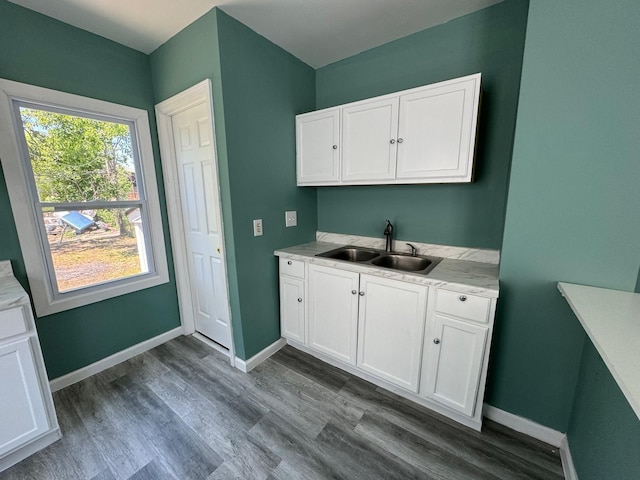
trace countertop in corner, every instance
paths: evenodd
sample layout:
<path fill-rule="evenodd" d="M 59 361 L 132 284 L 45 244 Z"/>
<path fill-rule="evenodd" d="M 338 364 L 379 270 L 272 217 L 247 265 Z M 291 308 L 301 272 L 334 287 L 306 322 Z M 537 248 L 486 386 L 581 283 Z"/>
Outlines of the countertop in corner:
<path fill-rule="evenodd" d="M 5 310 L 22 305 L 29 305 L 29 298 L 26 292 L 15 278 L 11 266 L 10 261 L 6 260 L 0 262 L 0 310 Z"/>

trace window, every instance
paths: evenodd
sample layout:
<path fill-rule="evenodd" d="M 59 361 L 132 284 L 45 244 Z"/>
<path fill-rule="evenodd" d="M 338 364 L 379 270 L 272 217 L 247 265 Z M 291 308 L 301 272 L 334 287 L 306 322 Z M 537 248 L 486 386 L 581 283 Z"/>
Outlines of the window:
<path fill-rule="evenodd" d="M 0 154 L 37 314 L 42 316 L 167 282 L 168 276 L 148 119 L 146 111 L 0 79 Z"/>

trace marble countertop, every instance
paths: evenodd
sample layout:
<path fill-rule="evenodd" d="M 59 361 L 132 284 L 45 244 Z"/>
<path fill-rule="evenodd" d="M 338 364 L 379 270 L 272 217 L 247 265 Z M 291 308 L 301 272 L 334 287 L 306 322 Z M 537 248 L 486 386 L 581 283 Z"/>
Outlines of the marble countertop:
<path fill-rule="evenodd" d="M 342 246 L 341 244 L 318 241 L 277 250 L 273 253 L 280 257 L 303 261 L 314 264 L 338 268 L 359 273 L 363 273 L 430 286 L 443 287 L 449 286 L 460 292 L 480 295 L 492 298 L 497 298 L 499 293 L 498 270 L 499 266 L 495 264 L 445 258 L 427 275 L 392 270 L 369 265 L 314 256 Z"/>
<path fill-rule="evenodd" d="M 638 417 L 640 416 L 640 294 L 560 282 L 558 288 L 569 304 Z"/>
<path fill-rule="evenodd" d="M 0 261 L 0 310 L 5 310 L 22 305 L 29 305 L 29 298 L 26 292 L 15 278 L 12 270 L 10 261 L 4 260 L 6 261 Z"/>

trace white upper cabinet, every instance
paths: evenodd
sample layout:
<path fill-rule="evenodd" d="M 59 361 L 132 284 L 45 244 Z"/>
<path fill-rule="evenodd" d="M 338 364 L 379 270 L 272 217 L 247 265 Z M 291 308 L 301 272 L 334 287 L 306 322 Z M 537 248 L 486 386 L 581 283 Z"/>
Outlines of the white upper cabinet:
<path fill-rule="evenodd" d="M 298 185 L 404 184 L 411 183 L 443 183 L 472 181 L 480 91 L 481 74 L 472 75 L 369 99 L 302 115 L 296 116 Z"/>
<path fill-rule="evenodd" d="M 347 106 L 342 109 L 343 132 L 342 175 L 343 182 L 367 182 L 373 180 L 394 180 L 396 172 L 396 155 L 397 149 L 396 138 L 398 126 L 398 99 L 394 97 L 381 100 L 368 100 Z"/>
<path fill-rule="evenodd" d="M 475 129 L 477 117 L 477 95 L 479 88 L 479 77 L 476 79 L 463 79 L 459 81 L 446 82 L 446 85 L 426 88 L 417 92 L 400 96 L 400 115 L 398 135 L 398 146 L 397 179 L 418 179 L 447 182 L 467 182 L 471 181 L 475 141 Z"/>
<path fill-rule="evenodd" d="M 297 185 L 313 185 L 319 183 L 334 183 L 339 180 L 340 136 L 340 108 L 333 108 L 296 116 L 296 147 L 297 169 Z"/>

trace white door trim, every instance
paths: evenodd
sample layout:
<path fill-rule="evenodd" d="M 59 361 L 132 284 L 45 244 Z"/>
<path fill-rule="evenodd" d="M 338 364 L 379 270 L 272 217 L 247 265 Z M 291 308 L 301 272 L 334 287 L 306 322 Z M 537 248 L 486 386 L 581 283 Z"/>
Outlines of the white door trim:
<path fill-rule="evenodd" d="M 179 182 L 172 124 L 172 116 L 201 103 L 206 102 L 209 107 L 211 123 L 211 137 L 214 143 L 213 154 L 216 168 L 219 173 L 214 124 L 214 115 L 211 91 L 211 82 L 208 78 L 201 82 L 156 105 L 155 107 L 166 199 L 179 305 L 183 334 L 188 335 L 195 333 L 195 321 L 191 294 L 192 288 L 188 268 L 187 245 L 183 230 L 182 204 L 179 188 Z M 235 351 L 231 321 L 226 255 L 222 255 L 222 266 L 227 286 L 226 306 L 229 310 L 229 326 L 231 339 L 229 353 L 231 366 L 235 366 Z M 224 239 L 224 226 L 220 207 L 222 245 L 226 245 Z M 220 188 L 219 184 L 215 186 L 220 200 Z"/>

